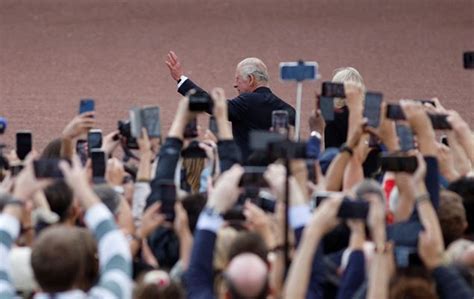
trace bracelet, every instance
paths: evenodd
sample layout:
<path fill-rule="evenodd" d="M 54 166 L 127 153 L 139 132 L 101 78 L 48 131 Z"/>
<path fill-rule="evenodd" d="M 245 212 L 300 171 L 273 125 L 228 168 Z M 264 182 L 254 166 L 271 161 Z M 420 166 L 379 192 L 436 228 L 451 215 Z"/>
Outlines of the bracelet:
<path fill-rule="evenodd" d="M 339 149 L 340 153 L 346 152 L 351 156 L 353 156 L 353 149 L 350 147 L 345 143 L 344 144 L 343 143 Z"/>
<path fill-rule="evenodd" d="M 5 205 L 16 205 L 20 207 L 24 207 L 25 206 L 25 202 L 16 198 L 12 197 L 10 199 L 6 201 Z"/>
<path fill-rule="evenodd" d="M 427 193 L 425 194 L 420 195 L 416 197 L 415 196 L 415 200 L 416 204 L 420 204 L 425 201 L 430 201 L 430 195 Z"/>

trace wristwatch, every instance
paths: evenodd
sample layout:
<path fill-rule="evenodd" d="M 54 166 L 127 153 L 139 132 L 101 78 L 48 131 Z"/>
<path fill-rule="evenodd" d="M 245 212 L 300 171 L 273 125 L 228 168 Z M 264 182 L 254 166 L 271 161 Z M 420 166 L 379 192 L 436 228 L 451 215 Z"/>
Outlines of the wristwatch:
<path fill-rule="evenodd" d="M 318 137 L 316 138 L 321 139 L 321 135 L 320 133 L 316 131 L 312 131 L 310 135 L 312 137 Z"/>
<path fill-rule="evenodd" d="M 353 154 L 353 149 L 350 147 L 345 143 L 343 143 L 339 149 L 340 153 L 347 152 L 351 157 Z"/>
<path fill-rule="evenodd" d="M 217 211 L 213 208 L 211 207 L 205 207 L 203 210 L 204 213 L 209 216 L 214 217 L 221 217 L 222 215 Z"/>

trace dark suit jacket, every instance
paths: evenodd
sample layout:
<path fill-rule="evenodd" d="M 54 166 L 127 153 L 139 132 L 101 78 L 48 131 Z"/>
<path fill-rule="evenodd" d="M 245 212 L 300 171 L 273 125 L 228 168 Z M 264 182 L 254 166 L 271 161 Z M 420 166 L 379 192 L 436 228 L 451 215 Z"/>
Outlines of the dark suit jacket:
<path fill-rule="evenodd" d="M 254 92 L 241 94 L 235 98 L 228 101 L 228 115 L 229 119 L 232 123 L 232 128 L 234 139 L 241 150 L 244 161 L 250 156 L 249 139 L 249 134 L 251 130 L 267 130 L 271 127 L 272 111 L 277 110 L 284 110 L 288 111 L 290 124 L 294 126 L 295 122 L 295 109 L 272 93 L 270 89 L 266 87 L 259 87 Z M 203 90 L 188 78 L 179 88 L 178 92 L 185 95 L 190 89 Z M 212 113 L 212 111 L 207 112 Z"/>

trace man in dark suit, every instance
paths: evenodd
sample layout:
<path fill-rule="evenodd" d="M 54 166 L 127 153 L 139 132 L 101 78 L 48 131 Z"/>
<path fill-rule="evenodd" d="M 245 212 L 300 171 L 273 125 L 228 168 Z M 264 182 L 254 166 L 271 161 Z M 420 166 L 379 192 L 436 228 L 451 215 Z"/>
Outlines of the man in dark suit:
<path fill-rule="evenodd" d="M 267 68 L 263 62 L 257 58 L 246 58 L 239 63 L 236 68 L 234 87 L 238 90 L 239 95 L 235 98 L 228 100 L 228 115 L 229 119 L 232 123 L 232 129 L 235 141 L 241 150 L 245 161 L 250 154 L 249 141 L 249 134 L 251 130 L 267 130 L 271 128 L 272 112 L 276 110 L 284 110 L 288 112 L 290 125 L 294 126 L 295 122 L 295 109 L 290 105 L 273 94 L 268 85 L 269 78 Z M 172 78 L 177 81 L 178 87 L 178 92 L 184 95 L 192 89 L 203 90 L 185 76 L 180 61 L 174 52 L 170 51 L 165 62 L 169 69 Z"/>

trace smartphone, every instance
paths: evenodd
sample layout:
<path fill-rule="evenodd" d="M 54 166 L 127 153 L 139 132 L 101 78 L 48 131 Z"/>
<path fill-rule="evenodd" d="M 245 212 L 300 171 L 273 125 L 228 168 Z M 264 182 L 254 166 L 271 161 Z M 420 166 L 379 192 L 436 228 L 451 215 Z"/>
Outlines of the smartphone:
<path fill-rule="evenodd" d="M 166 215 L 166 221 L 173 222 L 175 217 L 175 212 L 174 207 L 176 200 L 176 186 L 172 180 L 161 180 L 158 184 L 159 195 L 159 199 L 161 202 L 160 213 Z"/>
<path fill-rule="evenodd" d="M 450 130 L 452 129 L 451 125 L 447 120 L 448 115 L 444 114 L 434 114 L 428 113 L 428 115 L 430 119 L 434 130 Z"/>
<path fill-rule="evenodd" d="M 289 122 L 289 116 L 287 111 L 285 110 L 276 110 L 272 112 L 272 125 L 273 131 L 282 135 L 287 136 L 288 136 Z"/>
<path fill-rule="evenodd" d="M 62 172 L 59 167 L 59 163 L 62 159 L 38 159 L 40 160 L 35 160 L 33 163 L 34 171 L 36 178 L 63 178 L 63 176 Z"/>
<path fill-rule="evenodd" d="M 332 97 L 345 98 L 345 94 L 344 85 L 343 83 L 338 83 L 327 81 L 326 81 L 322 83 L 322 90 L 321 95 L 324 97 Z"/>
<path fill-rule="evenodd" d="M 415 148 L 414 144 L 414 140 L 413 133 L 410 127 L 406 125 L 398 124 L 396 126 L 396 130 L 399 141 L 399 146 L 400 144 L 401 151 L 406 152 Z"/>
<path fill-rule="evenodd" d="M 418 166 L 417 161 L 417 157 L 413 156 L 402 156 L 390 155 L 386 155 L 381 157 L 381 165 L 382 171 L 401 172 L 414 173 Z"/>
<path fill-rule="evenodd" d="M 32 133 L 29 131 L 20 131 L 16 133 L 16 151 L 17 155 L 20 160 L 24 160 L 27 155 L 31 152 L 32 148 Z"/>
<path fill-rule="evenodd" d="M 277 133 L 263 130 L 252 130 L 250 133 L 250 149 L 253 151 L 266 151 L 269 149 L 269 145 L 272 143 L 282 141 L 286 139 L 285 137 Z"/>
<path fill-rule="evenodd" d="M 218 128 L 216 118 L 214 116 L 210 116 L 209 121 L 209 129 L 217 138 L 218 134 Z"/>
<path fill-rule="evenodd" d="M 189 139 L 198 137 L 197 118 L 195 118 L 189 122 L 186 126 L 184 130 L 184 136 L 182 136 L 186 139 Z"/>
<path fill-rule="evenodd" d="M 12 177 L 15 177 L 23 170 L 24 166 L 23 164 L 20 164 L 16 165 L 10 165 L 9 169 Z"/>
<path fill-rule="evenodd" d="M 404 113 L 403 110 L 400 105 L 396 104 L 387 104 L 386 115 L 386 116 L 388 119 L 397 120 L 405 120 L 406 118 Z"/>
<path fill-rule="evenodd" d="M 82 114 L 88 112 L 95 111 L 95 101 L 92 99 L 81 99 L 80 101 L 79 114 Z"/>
<path fill-rule="evenodd" d="M 140 131 L 142 127 L 146 127 L 149 137 L 153 137 L 157 138 L 161 136 L 160 115 L 160 109 L 157 105 L 152 107 L 146 107 L 142 109 L 141 110 L 141 118 L 142 122 Z"/>
<path fill-rule="evenodd" d="M 310 61 L 300 61 L 296 62 L 282 62 L 279 64 L 280 72 L 280 79 L 284 81 L 296 81 L 313 80 L 317 79 L 318 75 L 318 63 Z"/>
<path fill-rule="evenodd" d="M 186 148 L 182 150 L 181 154 L 182 158 L 193 159 L 203 158 L 207 158 L 207 154 L 206 153 L 203 149 L 199 147 L 199 141 L 195 140 L 193 140 Z"/>
<path fill-rule="evenodd" d="M 253 186 L 261 188 L 268 187 L 268 183 L 267 182 L 264 178 L 264 172 L 266 171 L 266 167 L 247 166 L 245 167 L 244 168 L 244 172 L 241 177 L 239 184 L 239 187 Z"/>
<path fill-rule="evenodd" d="M 106 167 L 106 163 L 107 161 L 105 152 L 99 149 L 93 149 L 91 152 L 92 172 L 92 176 L 95 183 L 101 183 L 105 181 Z"/>
<path fill-rule="evenodd" d="M 100 149 L 102 146 L 102 131 L 99 129 L 91 129 L 93 130 L 89 130 L 87 138 L 88 147 L 89 155 L 93 149 Z"/>
<path fill-rule="evenodd" d="M 76 143 L 76 152 L 79 157 L 81 161 L 82 165 L 85 165 L 87 161 L 88 155 L 87 144 L 87 140 L 82 139 L 78 139 Z"/>
<path fill-rule="evenodd" d="M 353 200 L 347 197 L 345 197 L 341 203 L 337 216 L 343 219 L 366 219 L 368 215 L 369 209 L 369 203 L 363 200 Z"/>
<path fill-rule="evenodd" d="M 333 97 L 321 96 L 319 99 L 319 107 L 321 111 L 321 113 L 325 121 L 333 121 L 334 119 L 334 99 Z"/>
<path fill-rule="evenodd" d="M 463 52 L 463 61 L 464 69 L 474 69 L 474 51 Z"/>
<path fill-rule="evenodd" d="M 332 196 L 334 196 L 340 194 L 339 192 L 322 191 L 318 191 L 312 195 L 311 201 L 311 205 L 313 209 L 317 208 L 323 201 Z"/>
<path fill-rule="evenodd" d="M 380 114 L 382 101 L 383 97 L 382 93 L 374 92 L 367 92 L 365 96 L 364 113 L 364 118 L 365 116 L 368 120 L 368 126 L 376 128 L 379 127 L 380 123 Z"/>
<path fill-rule="evenodd" d="M 418 256 L 418 251 L 416 247 L 398 246 L 397 245 L 394 249 L 394 256 L 397 268 L 405 268 L 413 266 L 422 266 L 424 265 L 419 255 Z"/>

